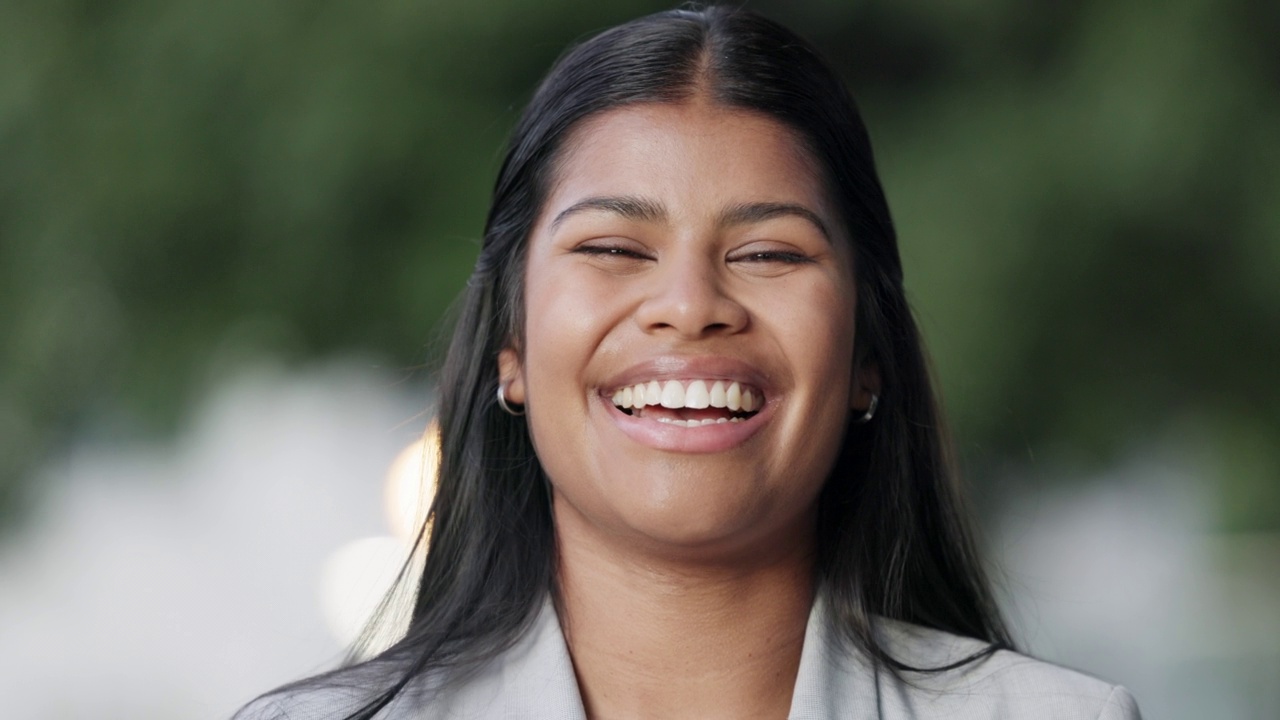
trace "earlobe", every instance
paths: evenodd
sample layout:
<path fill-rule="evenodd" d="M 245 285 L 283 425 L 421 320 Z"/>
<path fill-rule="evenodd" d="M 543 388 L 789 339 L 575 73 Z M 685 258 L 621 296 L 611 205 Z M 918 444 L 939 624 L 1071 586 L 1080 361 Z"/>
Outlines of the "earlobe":
<path fill-rule="evenodd" d="M 875 414 L 873 403 L 877 403 L 881 392 L 881 380 L 878 368 L 875 364 L 869 363 L 859 367 L 855 370 L 850 392 L 850 409 L 861 416 L 867 413 Z"/>
<path fill-rule="evenodd" d="M 503 387 L 506 400 L 511 403 L 522 405 L 526 404 L 526 396 L 523 378 L 523 371 L 520 359 L 514 348 L 508 347 L 500 351 L 498 358 L 499 384 Z"/>

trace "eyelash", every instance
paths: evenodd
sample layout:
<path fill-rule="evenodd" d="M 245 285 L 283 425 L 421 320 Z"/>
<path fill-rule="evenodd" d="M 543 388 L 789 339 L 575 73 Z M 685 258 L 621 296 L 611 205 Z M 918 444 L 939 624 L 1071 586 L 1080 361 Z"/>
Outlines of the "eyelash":
<path fill-rule="evenodd" d="M 732 260 L 742 261 L 763 262 L 781 262 L 787 264 L 803 264 L 812 262 L 813 259 L 800 253 L 784 251 L 763 251 L 759 252 L 752 252 L 736 258 L 732 258 Z"/>
<path fill-rule="evenodd" d="M 613 246 L 602 246 L 586 245 L 576 248 L 574 252 L 587 255 L 598 256 L 608 256 L 631 259 L 648 259 L 648 257 L 628 248 Z"/>
<path fill-rule="evenodd" d="M 812 258 L 796 252 L 778 251 L 763 251 L 749 253 L 733 258 L 729 261 L 766 262 L 779 262 L 791 265 L 805 264 L 813 262 Z M 650 259 L 649 257 L 631 249 L 614 246 L 601 246 L 588 245 L 577 248 L 575 252 L 586 255 L 613 257 L 631 259 Z"/>

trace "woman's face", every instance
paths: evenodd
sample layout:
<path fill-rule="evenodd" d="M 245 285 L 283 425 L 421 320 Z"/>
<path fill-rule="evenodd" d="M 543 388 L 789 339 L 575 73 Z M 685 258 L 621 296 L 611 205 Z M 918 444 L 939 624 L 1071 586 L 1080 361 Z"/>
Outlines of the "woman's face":
<path fill-rule="evenodd" d="M 523 347 L 504 351 L 499 363 L 510 400 L 525 403 L 536 452 L 553 486 L 557 525 L 562 541 L 621 542 L 626 546 L 705 556 L 807 544 L 812 534 L 814 501 L 836 458 L 850 407 L 865 407 L 869 396 L 853 382 L 855 287 L 849 245 L 807 151 L 788 128 L 763 116 L 695 101 L 683 104 L 645 104 L 622 107 L 590 118 L 574 131 L 561 155 L 550 192 L 529 240 L 525 293 L 526 323 Z"/>

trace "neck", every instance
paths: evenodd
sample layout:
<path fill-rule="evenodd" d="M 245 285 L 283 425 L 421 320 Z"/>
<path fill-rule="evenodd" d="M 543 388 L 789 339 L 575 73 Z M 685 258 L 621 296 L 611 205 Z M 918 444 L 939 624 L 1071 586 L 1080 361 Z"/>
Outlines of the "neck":
<path fill-rule="evenodd" d="M 813 594 L 811 541 L 755 555 L 754 560 L 719 563 L 666 558 L 612 547 L 600 538 L 566 537 L 566 530 L 558 524 L 560 540 L 560 616 L 588 717 L 594 720 L 625 720 L 651 718 L 785 718 L 789 710 Z"/>

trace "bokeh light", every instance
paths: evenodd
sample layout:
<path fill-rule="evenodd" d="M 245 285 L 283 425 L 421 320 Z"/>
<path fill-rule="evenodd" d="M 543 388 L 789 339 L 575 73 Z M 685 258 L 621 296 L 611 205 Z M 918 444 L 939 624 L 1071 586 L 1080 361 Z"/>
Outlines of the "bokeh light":
<path fill-rule="evenodd" d="M 385 480 L 384 508 L 391 535 L 367 537 L 346 543 L 333 552 L 325 561 L 320 578 L 320 605 L 327 627 L 340 645 L 351 646 L 363 638 L 368 642 L 360 649 L 364 655 L 384 648 L 402 636 L 408 621 L 408 605 L 400 601 L 412 594 L 411 584 L 396 586 L 397 579 L 411 580 L 425 555 L 425 537 L 417 544 L 418 535 L 434 494 L 439 464 L 439 426 L 433 420 L 421 437 L 400 451 L 390 465 Z M 406 568 L 412 552 L 413 563 Z M 371 635 L 362 638 L 366 628 Z"/>
<path fill-rule="evenodd" d="M 417 535 L 433 496 L 439 465 L 439 425 L 433 420 L 419 441 L 414 442 L 402 450 L 392 463 L 387 476 L 385 494 L 387 518 L 393 534 L 398 538 L 411 542 Z"/>
<path fill-rule="evenodd" d="M 320 606 L 327 628 L 341 645 L 349 646 L 355 643 L 392 587 L 407 556 L 405 546 L 397 539 L 390 536 L 374 536 L 353 541 L 342 546 L 326 559 L 320 577 Z M 399 636 L 392 630 L 379 630 L 379 636 Z M 380 637 L 378 644 L 382 646 L 395 637 Z"/>

